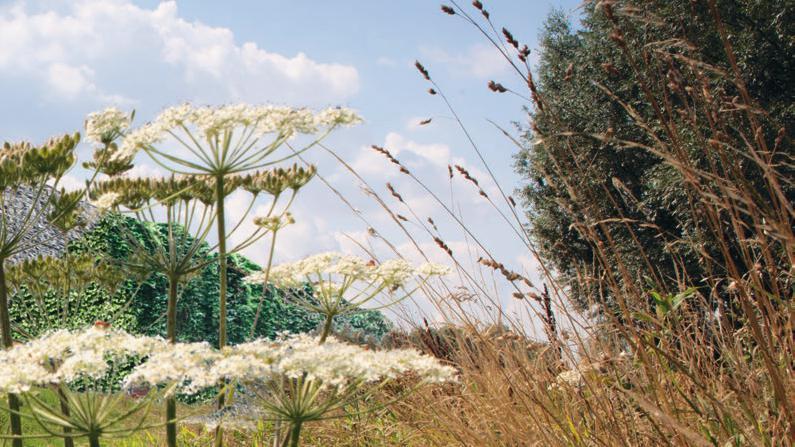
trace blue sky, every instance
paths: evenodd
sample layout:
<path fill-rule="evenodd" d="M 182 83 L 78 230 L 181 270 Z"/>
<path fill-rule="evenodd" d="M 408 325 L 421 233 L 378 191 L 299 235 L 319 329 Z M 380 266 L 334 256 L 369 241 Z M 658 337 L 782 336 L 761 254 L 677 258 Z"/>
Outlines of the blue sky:
<path fill-rule="evenodd" d="M 380 194 L 385 194 L 384 182 L 391 181 L 413 206 L 420 218 L 433 217 L 445 239 L 458 250 L 467 250 L 466 237 L 417 186 L 400 175 L 387 162 L 367 148 L 372 144 L 386 146 L 416 172 L 433 190 L 450 198 L 446 164 L 459 163 L 476 175 L 493 197 L 497 191 L 439 97 L 427 95 L 427 85 L 413 67 L 414 59 L 421 60 L 451 99 L 505 190 L 511 191 L 521 183 L 510 166 L 515 147 L 485 120 L 490 119 L 509 128 L 513 121 L 525 122 L 522 99 L 490 93 L 485 85 L 490 78 L 511 86 L 517 79 L 474 27 L 439 11 L 439 3 L 433 0 L 253 1 L 208 1 L 170 2 L 121 0 L 25 1 L 0 2 L 0 134 L 3 140 L 27 139 L 37 142 L 55 134 L 80 130 L 86 113 L 112 105 L 137 112 L 138 124 L 153 118 L 161 108 L 188 100 L 196 103 L 265 102 L 314 107 L 344 105 L 357 109 L 367 121 L 364 125 L 335 134 L 327 143 L 342 157 L 356 167 Z M 357 251 L 351 239 L 378 247 L 378 241 L 367 241 L 367 227 L 320 182 L 314 182 L 303 193 L 293 211 L 298 221 L 277 250 L 278 260 L 290 260 L 323 250 Z M 467 183 L 456 182 L 454 203 L 472 228 L 507 266 L 530 273 L 536 268 L 527 251 L 495 221 L 494 213 Z M 579 0 L 484 1 L 497 25 L 508 27 L 519 40 L 534 49 L 545 16 L 556 6 L 576 16 Z M 414 256 L 397 230 L 350 176 L 328 155 L 318 152 L 310 157 L 324 177 L 345 194 L 378 231 Z M 245 253 L 256 260 L 264 259 L 264 247 L 256 246 Z M 141 167 L 139 175 L 158 174 L 154 167 Z M 431 125 L 419 127 L 415 124 L 423 118 L 433 118 Z M 419 235 L 430 248 L 434 244 L 420 230 Z M 86 145 L 80 154 L 87 156 L 91 148 Z M 76 172 L 70 181 L 77 182 L 81 173 Z"/>

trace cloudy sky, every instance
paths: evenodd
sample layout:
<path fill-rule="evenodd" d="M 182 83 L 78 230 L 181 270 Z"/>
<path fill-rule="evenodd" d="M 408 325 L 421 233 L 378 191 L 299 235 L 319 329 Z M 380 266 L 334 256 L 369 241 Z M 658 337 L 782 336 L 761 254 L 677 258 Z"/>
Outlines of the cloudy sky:
<path fill-rule="evenodd" d="M 86 113 L 112 105 L 127 110 L 135 109 L 138 123 L 151 119 L 164 107 L 186 101 L 201 104 L 245 102 L 315 107 L 341 105 L 356 108 L 367 121 L 359 127 L 338 132 L 326 144 L 351 165 L 392 208 L 413 221 L 405 224 L 429 254 L 444 262 L 446 255 L 433 244 L 425 218 L 431 217 L 438 226 L 438 235 L 464 259 L 469 249 L 474 259 L 481 255 L 462 229 L 418 186 L 368 147 L 373 143 L 387 148 L 457 212 L 494 256 L 511 268 L 533 274 L 534 261 L 491 206 L 467 183 L 456 177 L 451 188 L 447 175 L 448 164 L 461 164 L 473 174 L 492 198 L 499 195 L 485 168 L 440 98 L 426 94 L 428 86 L 412 66 L 416 58 L 423 62 L 451 100 L 504 190 L 510 192 L 521 183 L 510 166 L 515 148 L 488 120 L 510 129 L 513 121 L 524 122 L 522 98 L 492 94 L 485 86 L 491 78 L 510 86 L 518 84 L 516 76 L 478 31 L 460 19 L 440 13 L 437 0 L 346 0 L 342 1 L 262 0 L 160 2 L 152 0 L 112 0 L 0 1 L 0 137 L 7 141 L 24 139 L 39 142 L 52 135 L 80 130 Z M 406 257 L 417 258 L 413 245 L 360 184 L 331 155 L 319 150 L 307 157 L 318 166 L 320 174 L 350 202 L 348 206 L 320 180 L 303 189 L 293 210 L 298 223 L 286 230 L 277 251 L 277 261 L 291 260 L 323 250 L 358 251 L 358 243 L 388 255 L 387 245 L 368 228 L 392 242 Z M 517 39 L 533 48 L 545 16 L 556 6 L 576 17 L 577 0 L 497 0 L 485 2 L 498 26 L 507 26 Z M 411 210 L 396 202 L 385 189 L 390 181 L 411 206 Z M 245 254 L 260 262 L 266 255 L 262 244 L 251 247 Z M 243 197 L 231 197 L 233 213 L 243 209 Z M 157 174 L 155 167 L 140 167 L 139 174 Z M 418 126 L 418 121 L 432 117 L 430 125 Z M 87 144 L 80 153 L 85 158 L 91 151 Z"/>

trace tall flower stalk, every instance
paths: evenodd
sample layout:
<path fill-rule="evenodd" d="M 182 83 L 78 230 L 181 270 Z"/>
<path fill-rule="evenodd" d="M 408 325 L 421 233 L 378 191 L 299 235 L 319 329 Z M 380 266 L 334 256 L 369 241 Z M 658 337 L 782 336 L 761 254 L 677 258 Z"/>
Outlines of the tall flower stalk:
<path fill-rule="evenodd" d="M 239 186 L 229 179 L 246 174 L 251 174 L 295 156 L 293 152 L 282 157 L 273 156 L 282 144 L 297 134 L 315 134 L 316 138 L 296 152 L 300 153 L 309 149 L 338 126 L 356 124 L 361 119 L 348 109 L 329 109 L 316 113 L 303 109 L 269 106 L 231 105 L 216 107 L 199 107 L 187 104 L 165 109 L 155 120 L 128 134 L 116 158 L 122 159 L 131 157 L 140 150 L 146 152 L 155 163 L 175 174 L 202 176 L 214 189 L 220 275 L 219 304 L 219 348 L 227 345 L 226 307 L 227 295 L 226 263 L 229 254 L 251 244 L 265 232 L 260 232 L 245 238 L 245 242 L 231 249 L 227 245 L 229 237 L 241 224 L 234 225 L 232 231 L 227 231 L 225 200 Z M 181 153 L 164 149 L 161 144 L 165 139 L 180 147 Z"/>
<path fill-rule="evenodd" d="M 270 106 L 232 105 L 213 107 L 201 107 L 185 104 L 166 109 L 153 121 L 142 126 L 126 136 L 116 159 L 130 159 L 141 149 L 158 165 L 175 174 L 200 176 L 213 187 L 219 270 L 219 331 L 218 344 L 221 349 L 228 344 L 227 327 L 227 264 L 229 255 L 248 246 L 264 235 L 265 231 L 259 228 L 234 247 L 227 246 L 229 239 L 247 217 L 257 197 L 256 191 L 244 216 L 228 232 L 227 227 L 226 198 L 240 186 L 235 180 L 244 174 L 259 176 L 260 170 L 284 161 L 307 150 L 339 126 L 356 124 L 362 120 L 353 112 L 346 109 L 333 108 L 316 113 L 303 109 Z M 315 138 L 298 151 L 279 157 L 274 154 L 281 145 L 297 134 L 313 134 Z M 293 194 L 312 176 L 296 175 L 305 181 L 294 184 Z M 180 151 L 164 149 L 162 145 L 164 141 L 175 144 Z M 216 444 L 221 445 L 221 433 L 219 429 Z M 223 395 L 218 406 L 223 407 Z"/>
<path fill-rule="evenodd" d="M 35 230 L 35 224 L 44 220 L 57 225 L 65 230 L 80 223 L 76 211 L 84 191 L 69 192 L 57 189 L 61 179 L 72 167 L 76 161 L 75 148 L 80 138 L 79 133 L 51 139 L 39 147 L 26 143 L 5 143 L 0 149 L 0 223 L 0 340 L 4 349 L 10 349 L 14 343 L 9 312 L 9 290 L 6 274 L 7 262 L 15 256 L 23 255 L 38 244 L 31 236 Z M 18 396 L 13 392 L 8 395 L 9 416 L 13 447 L 22 447 L 22 427 L 19 414 L 20 404 Z M 22 210 L 9 202 L 9 198 L 22 193 L 29 194 L 33 201 Z"/>
<path fill-rule="evenodd" d="M 125 267 L 143 274 L 156 273 L 164 275 L 168 282 L 168 290 L 166 316 L 166 337 L 171 344 L 177 343 L 177 307 L 180 286 L 210 263 L 197 256 L 204 245 L 205 238 L 212 228 L 214 215 L 211 198 L 203 184 L 188 177 L 178 179 L 172 178 L 165 179 L 139 179 L 117 178 L 99 184 L 93 192 L 96 204 L 109 208 L 123 207 L 135 215 L 149 233 L 144 247 L 132 234 L 129 239 L 136 249 L 133 259 L 127 262 Z M 175 396 L 169 396 L 166 401 L 166 435 L 168 447 L 175 447 L 177 435 L 177 412 Z M 158 224 L 159 214 L 164 214 L 165 223 Z M 197 237 L 190 237 L 192 232 Z"/>
<path fill-rule="evenodd" d="M 317 113 L 302 109 L 266 106 L 232 105 L 216 107 L 200 107 L 184 104 L 166 109 L 153 121 L 125 134 L 120 147 L 114 149 L 110 159 L 124 165 L 130 163 L 139 151 L 143 151 L 157 164 L 175 175 L 186 176 L 210 189 L 209 198 L 215 214 L 219 271 L 219 328 L 218 345 L 222 348 L 228 344 L 227 327 L 227 264 L 229 255 L 250 245 L 268 232 L 260 226 L 234 247 L 228 247 L 228 241 L 248 216 L 258 196 L 264 192 L 271 193 L 273 199 L 268 218 L 285 190 L 292 190 L 285 209 L 291 204 L 296 192 L 314 175 L 314 167 L 308 170 L 302 168 L 262 170 L 295 155 L 274 158 L 273 153 L 287 140 L 297 134 L 318 134 L 317 138 L 298 152 L 306 151 L 337 126 L 354 124 L 361 121 L 355 113 L 344 109 L 330 109 Z M 241 187 L 253 195 L 243 217 L 228 231 L 225 202 L 227 197 Z M 165 149 L 164 144 L 176 144 L 177 150 Z M 218 404 L 223 407 L 223 395 Z M 219 430 L 218 443 L 222 439 Z M 171 285 L 169 291 L 176 293 Z"/>

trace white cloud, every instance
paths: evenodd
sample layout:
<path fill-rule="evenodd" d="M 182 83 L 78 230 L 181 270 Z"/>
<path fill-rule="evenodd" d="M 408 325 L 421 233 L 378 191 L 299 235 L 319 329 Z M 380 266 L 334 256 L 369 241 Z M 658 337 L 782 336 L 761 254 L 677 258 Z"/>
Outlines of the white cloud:
<path fill-rule="evenodd" d="M 47 74 L 47 82 L 60 95 L 68 99 L 73 99 L 83 92 L 93 90 L 96 88 L 89 79 L 93 76 L 93 71 L 85 65 L 79 67 L 75 67 L 62 63 L 54 63 L 49 66 Z"/>
<path fill-rule="evenodd" d="M 477 44 L 470 47 L 465 53 L 455 54 L 451 54 L 445 50 L 437 47 L 424 47 L 420 49 L 422 56 L 428 63 L 445 67 L 454 74 L 472 76 L 483 79 L 490 78 L 505 73 L 509 66 L 508 62 L 497 49 L 492 46 L 484 44 Z"/>
<path fill-rule="evenodd" d="M 388 57 L 382 56 L 378 58 L 377 57 L 376 64 L 378 65 L 388 67 L 394 67 L 398 64 L 397 63 L 394 59 Z"/>
<path fill-rule="evenodd" d="M 446 167 L 451 161 L 451 151 L 448 145 L 438 143 L 422 144 L 406 138 L 400 134 L 395 132 L 391 132 L 386 135 L 384 147 L 395 155 L 408 152 L 415 156 L 427 161 L 435 166 L 442 167 Z"/>
<path fill-rule="evenodd" d="M 316 62 L 301 52 L 291 57 L 263 49 L 253 42 L 237 43 L 231 30 L 180 18 L 176 2 L 166 1 L 151 10 L 137 6 L 128 0 L 83 0 L 83 1 L 48 3 L 33 1 L 21 1 L 0 10 L 0 75 L 32 77 L 48 87 L 43 94 L 69 100 L 88 95 L 93 99 L 107 102 L 131 97 L 137 99 L 153 93 L 151 87 L 160 87 L 160 101 L 164 93 L 186 96 L 175 100 L 189 99 L 206 102 L 235 100 L 309 103 L 317 105 L 344 100 L 356 92 L 359 84 L 357 69 L 348 65 Z"/>

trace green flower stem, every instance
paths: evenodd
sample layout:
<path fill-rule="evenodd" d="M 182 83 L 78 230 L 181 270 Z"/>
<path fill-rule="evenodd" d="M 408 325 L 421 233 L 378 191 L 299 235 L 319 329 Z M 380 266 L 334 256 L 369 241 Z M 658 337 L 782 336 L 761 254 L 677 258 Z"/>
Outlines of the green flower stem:
<path fill-rule="evenodd" d="M 5 275 L 4 258 L 0 258 L 0 329 L 2 332 L 2 345 L 4 349 L 8 349 L 12 347 L 13 343 L 8 305 L 8 292 Z M 22 432 L 21 418 L 19 414 L 20 406 L 19 396 L 13 394 L 8 394 L 8 406 L 11 411 L 9 415 L 11 434 L 16 437 L 12 440 L 12 447 L 23 447 L 23 443 L 21 438 Z"/>
<path fill-rule="evenodd" d="M 291 430 L 290 437 L 290 447 L 299 447 L 300 434 L 302 426 L 302 421 L 297 421 L 299 422 L 294 423 Z"/>
<path fill-rule="evenodd" d="M 333 323 L 334 314 L 327 314 L 323 330 L 320 337 L 319 344 L 323 344 L 326 340 L 331 331 Z"/>
<path fill-rule="evenodd" d="M 218 235 L 218 251 L 220 275 L 219 292 L 219 348 L 225 347 L 227 343 L 227 338 L 226 315 L 227 311 L 226 307 L 227 291 L 227 264 L 226 241 L 225 219 L 224 198 L 224 179 L 223 175 L 219 175 L 216 179 L 216 211 Z"/>
<path fill-rule="evenodd" d="M 71 416 L 69 407 L 66 395 L 61 387 L 58 387 L 58 394 L 60 402 L 60 406 L 62 414 L 67 417 L 67 419 Z M 64 447 L 74 447 L 74 441 L 71 437 L 72 429 L 69 427 L 65 426 L 63 427 L 64 439 Z"/>
<path fill-rule="evenodd" d="M 169 288 L 167 316 L 167 336 L 170 343 L 176 343 L 176 321 L 177 305 L 178 289 L 177 291 L 178 282 L 176 276 L 169 276 Z M 176 416 L 176 399 L 173 395 L 167 398 L 166 407 L 166 421 L 167 443 L 168 447 L 176 447 L 177 443 Z"/>
<path fill-rule="evenodd" d="M 97 435 L 89 435 L 89 447 L 101 447 L 101 445 L 99 441 L 99 436 Z"/>
<path fill-rule="evenodd" d="M 224 205 L 224 176 L 221 174 L 216 177 L 216 214 L 218 234 L 218 256 L 220 273 L 219 292 L 219 349 L 225 348 L 227 341 L 226 321 L 227 275 L 226 240 L 225 218 Z M 221 447 L 223 444 L 223 431 L 220 423 L 216 429 L 215 438 L 215 443 L 216 447 Z M 223 410 L 224 404 L 224 393 L 220 393 L 218 400 L 218 408 Z"/>
<path fill-rule="evenodd" d="M 268 288 L 268 277 L 271 269 L 275 251 L 276 239 L 278 229 L 273 231 L 266 270 L 265 269 L 266 274 L 263 286 L 262 294 L 260 298 L 250 331 L 249 338 L 253 338 L 255 333 L 259 318 L 261 314 L 262 307 Z"/>

